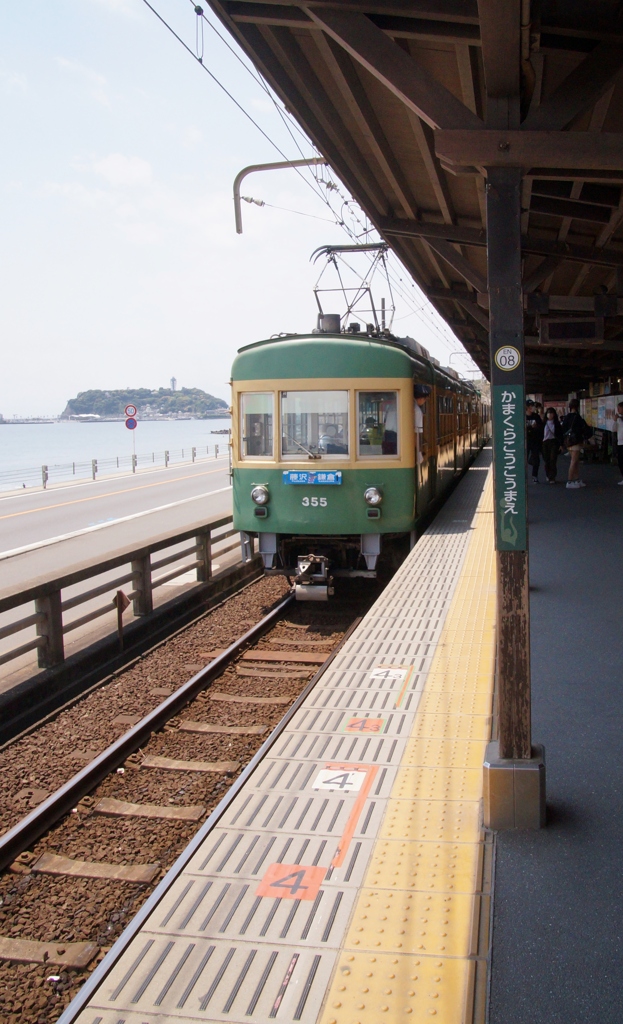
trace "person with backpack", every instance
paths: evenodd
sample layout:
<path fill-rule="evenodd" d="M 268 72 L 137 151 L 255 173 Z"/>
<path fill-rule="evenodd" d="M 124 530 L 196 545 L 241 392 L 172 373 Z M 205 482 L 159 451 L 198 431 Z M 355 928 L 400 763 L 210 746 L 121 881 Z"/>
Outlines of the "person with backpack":
<path fill-rule="evenodd" d="M 543 422 L 536 410 L 535 403 L 532 399 L 528 399 L 526 403 L 526 434 L 527 456 L 528 463 L 532 468 L 532 484 L 538 484 L 538 471 L 540 463 L 540 457 L 542 449 L 543 431 L 544 427 Z"/>
<path fill-rule="evenodd" d="M 587 485 L 579 478 L 579 464 L 582 442 L 590 436 L 590 429 L 579 412 L 579 402 L 576 398 L 569 401 L 569 411 L 563 420 L 562 425 L 563 439 L 565 446 L 570 454 L 570 463 L 566 488 L 571 489 L 579 489 Z"/>

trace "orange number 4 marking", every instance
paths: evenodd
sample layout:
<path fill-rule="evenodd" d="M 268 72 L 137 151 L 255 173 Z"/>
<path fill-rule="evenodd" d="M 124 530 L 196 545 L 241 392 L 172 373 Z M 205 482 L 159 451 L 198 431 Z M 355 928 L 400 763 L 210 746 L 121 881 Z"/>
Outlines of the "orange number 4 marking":
<path fill-rule="evenodd" d="M 315 900 L 326 873 L 326 868 L 315 866 L 277 864 L 269 866 L 256 891 L 256 896 L 305 900 Z"/>

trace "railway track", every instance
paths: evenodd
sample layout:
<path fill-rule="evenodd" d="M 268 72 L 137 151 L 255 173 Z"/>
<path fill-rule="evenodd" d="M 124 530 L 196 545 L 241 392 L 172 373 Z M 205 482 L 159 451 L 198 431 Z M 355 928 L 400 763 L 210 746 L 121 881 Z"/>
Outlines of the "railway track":
<path fill-rule="evenodd" d="M 357 617 L 368 607 L 376 592 L 364 595 L 353 585 L 345 588 L 344 599 L 328 605 L 299 605 L 282 592 L 269 611 L 226 647 L 205 646 L 206 636 L 224 637 L 217 620 L 202 635 L 204 665 L 193 664 L 194 674 L 165 697 L 165 686 L 153 687 L 164 699 L 144 715 L 117 715 L 123 733 L 0 836 L 0 867 L 7 868 L 0 881 L 0 1020 L 9 1024 L 52 1024 L 205 819 L 237 786 L 292 714 L 303 694 L 316 682 Z M 74 729 L 77 715 L 83 714 L 86 735 L 92 735 L 88 700 L 101 704 L 101 691 L 67 710 Z M 157 651 L 127 670 L 126 693 L 137 673 L 152 678 Z M 86 741 L 65 725 L 66 744 L 72 748 Z M 243 594 L 228 604 L 241 621 Z M 32 764 L 21 763 L 24 777 L 36 779 Z M 33 751 L 34 734 L 22 752 Z M 56 731 L 63 730 L 62 715 L 55 721 Z M 31 800 L 43 796 L 31 785 Z M 111 684 L 124 692 L 122 677 Z M 11 751 L 14 771 L 20 759 Z"/>

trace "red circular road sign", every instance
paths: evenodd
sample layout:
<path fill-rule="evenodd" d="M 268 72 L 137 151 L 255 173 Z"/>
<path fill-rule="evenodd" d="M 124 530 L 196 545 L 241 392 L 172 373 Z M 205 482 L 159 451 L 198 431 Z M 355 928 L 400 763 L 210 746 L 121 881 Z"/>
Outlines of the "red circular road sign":
<path fill-rule="evenodd" d="M 137 407 L 131 404 L 130 404 L 125 407 L 125 413 L 126 417 L 134 418 L 137 413 Z"/>
<path fill-rule="evenodd" d="M 125 425 L 127 429 L 132 430 L 136 429 L 137 425 L 137 420 L 131 416 L 130 418 L 126 419 Z"/>

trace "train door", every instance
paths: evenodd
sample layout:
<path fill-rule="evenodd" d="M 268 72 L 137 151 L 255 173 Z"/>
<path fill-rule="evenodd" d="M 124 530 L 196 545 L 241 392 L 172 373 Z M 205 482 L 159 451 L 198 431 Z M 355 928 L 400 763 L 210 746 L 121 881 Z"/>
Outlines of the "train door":
<path fill-rule="evenodd" d="M 435 400 L 433 387 L 431 394 L 423 405 L 417 405 L 414 399 L 414 411 L 416 435 L 416 464 L 415 468 L 417 500 L 417 514 L 421 515 L 434 497 L 435 491 L 435 433 L 433 428 Z"/>
<path fill-rule="evenodd" d="M 459 396 L 452 394 L 453 416 L 453 466 L 455 474 L 460 469 L 460 421 L 461 409 Z"/>

